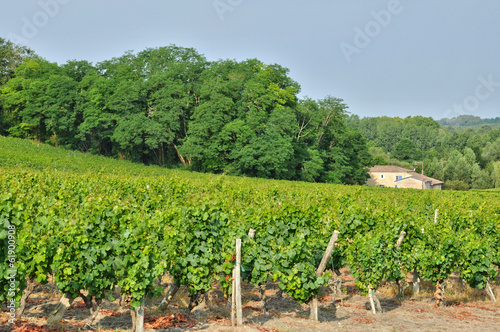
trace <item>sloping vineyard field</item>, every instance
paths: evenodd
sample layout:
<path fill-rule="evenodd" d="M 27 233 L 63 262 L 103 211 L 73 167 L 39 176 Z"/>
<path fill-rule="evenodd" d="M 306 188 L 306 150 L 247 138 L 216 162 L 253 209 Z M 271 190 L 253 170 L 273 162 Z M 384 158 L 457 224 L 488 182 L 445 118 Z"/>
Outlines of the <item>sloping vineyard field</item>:
<path fill-rule="evenodd" d="M 416 272 L 423 280 L 432 281 L 437 288 L 437 305 L 443 281 L 456 271 L 471 287 L 489 290 L 497 275 L 500 262 L 500 192 L 476 192 L 428 191 L 319 184 L 202 174 L 141 165 L 58 149 L 24 140 L 0 137 L 0 277 L 0 300 L 6 307 L 13 298 L 21 309 L 35 287 L 53 280 L 70 305 L 75 298 L 81 297 L 90 311 L 89 324 L 93 323 L 103 301 L 113 301 L 113 293 L 117 286 L 121 295 L 133 309 L 133 315 L 139 315 L 146 297 L 162 297 L 165 290 L 158 287 L 158 281 L 168 272 L 176 285 L 187 287 L 193 305 L 217 282 L 226 294 L 231 294 L 231 275 L 234 264 L 241 263 L 242 277 L 248 284 L 260 286 L 272 279 L 288 297 L 300 303 L 308 303 L 341 267 L 349 267 L 359 289 L 372 296 L 383 282 L 402 282 L 410 272 Z M 334 229 L 340 233 L 325 274 L 318 277 L 315 273 Z M 242 262 L 234 261 L 236 238 L 242 238 Z M 15 291 L 12 293 L 12 273 L 15 269 Z M 399 247 L 395 244 L 403 231 L 405 235 Z M 249 229 L 256 230 L 254 239 L 247 236 Z"/>

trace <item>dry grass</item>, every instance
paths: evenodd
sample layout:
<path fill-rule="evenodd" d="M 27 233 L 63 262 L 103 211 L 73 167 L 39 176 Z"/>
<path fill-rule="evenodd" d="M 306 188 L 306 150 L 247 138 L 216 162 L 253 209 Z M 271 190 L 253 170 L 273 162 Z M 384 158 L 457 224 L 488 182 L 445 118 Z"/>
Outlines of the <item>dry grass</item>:
<path fill-rule="evenodd" d="M 324 288 L 320 294 L 321 314 L 329 323 L 323 327 L 327 329 L 340 324 L 348 326 L 356 331 L 360 331 L 370 325 L 386 330 L 390 330 L 390 324 L 398 325 L 424 323 L 429 327 L 420 331 L 432 330 L 437 324 L 442 327 L 461 329 L 471 326 L 463 324 L 486 324 L 475 326 L 490 331 L 489 326 L 500 322 L 500 277 L 491 285 L 499 301 L 492 303 L 484 290 L 471 289 L 456 273 L 445 282 L 445 307 L 433 308 L 435 289 L 432 282 L 421 281 L 419 294 L 412 294 L 412 275 L 408 274 L 406 283 L 402 283 L 404 287 L 404 300 L 397 299 L 398 289 L 396 283 L 387 282 L 377 289 L 377 295 L 387 313 L 382 316 L 372 316 L 367 298 L 356 287 L 348 269 L 343 269 L 343 294 L 336 296 L 338 306 L 332 305 L 333 297 L 330 288 Z M 243 302 L 246 321 L 262 326 L 268 324 L 281 322 L 280 330 L 301 331 L 310 329 L 297 327 L 301 324 L 314 324 L 307 321 L 309 306 L 296 304 L 287 296 L 277 297 L 277 283 L 269 283 L 266 291 L 268 308 L 272 310 L 270 315 L 262 315 L 260 297 L 257 287 L 243 283 Z M 226 326 L 231 311 L 225 307 L 224 295 L 216 282 L 209 295 L 210 303 L 201 303 L 189 317 L 199 324 L 198 328 L 206 328 L 210 332 Z M 29 305 L 29 314 L 26 318 L 28 322 L 43 325 L 49 312 L 57 303 L 61 295 L 53 282 L 39 288 Z M 119 309 L 118 288 L 114 295 L 116 300 L 112 302 L 105 301 L 103 310 L 107 312 L 102 324 L 107 329 L 125 331 L 131 327 L 130 315 L 126 312 L 119 316 L 108 314 Z M 182 286 L 165 314 L 170 315 L 175 312 L 187 314 L 189 300 L 187 288 Z M 85 308 L 77 308 L 69 313 L 60 327 L 71 327 L 75 330 L 89 314 Z M 166 316 L 157 309 L 162 299 L 157 297 L 146 301 L 146 316 Z M 166 290 L 172 281 L 171 277 L 166 276 L 157 284 Z M 455 326 L 449 326 L 449 319 L 453 319 Z M 323 331 L 319 326 L 314 326 L 313 330 Z M 293 318 L 295 326 L 286 322 Z M 4 330 L 0 322 L 0 332 Z"/>
<path fill-rule="evenodd" d="M 445 281 L 445 302 L 450 303 L 456 303 L 460 302 L 469 303 L 476 303 L 480 304 L 486 302 L 491 303 L 491 300 L 484 289 L 483 290 L 472 288 L 462 279 L 458 273 L 453 273 L 451 277 Z M 432 301 L 434 298 L 435 286 L 430 281 L 421 281 L 420 286 L 419 294 L 413 294 L 412 283 L 408 281 L 412 280 L 411 273 L 407 278 L 407 283 L 401 283 L 404 288 L 404 299 L 413 299 L 419 301 Z M 398 294 L 398 287 L 396 283 L 392 282 L 387 282 L 377 289 L 377 293 L 383 296 L 396 298 Z M 500 274 L 491 285 L 497 299 L 495 306 L 500 307 Z"/>

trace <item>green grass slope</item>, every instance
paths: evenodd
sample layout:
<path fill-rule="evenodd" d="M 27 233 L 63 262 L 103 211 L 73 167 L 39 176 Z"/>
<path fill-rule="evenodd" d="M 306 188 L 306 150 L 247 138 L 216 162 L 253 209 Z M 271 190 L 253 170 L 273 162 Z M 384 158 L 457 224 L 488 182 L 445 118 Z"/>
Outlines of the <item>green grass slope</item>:
<path fill-rule="evenodd" d="M 169 170 L 154 166 L 150 167 L 128 161 L 120 160 L 58 148 L 28 140 L 0 136 L 0 167 L 19 168 L 27 168 L 39 170 L 56 170 L 66 172 L 84 173 L 89 172 L 105 172 L 109 174 L 148 175 L 162 175 Z"/>
<path fill-rule="evenodd" d="M 495 206 L 500 205 L 500 192 L 494 191 L 469 192 L 433 191 L 422 191 L 411 189 L 401 189 L 360 186 L 349 186 L 251 178 L 208 174 L 168 169 L 156 166 L 146 166 L 141 164 L 57 148 L 27 140 L 0 136 L 0 171 L 19 172 L 33 171 L 42 174 L 47 173 L 73 177 L 103 177 L 103 182 L 111 179 L 129 182 L 139 181 L 152 183 L 165 180 L 181 182 L 186 184 L 191 192 L 197 192 L 196 198 L 218 196 L 221 200 L 231 196 L 240 196 L 239 202 L 245 201 L 252 206 L 255 202 L 280 201 L 286 201 L 290 204 L 302 208 L 315 205 L 331 211 L 339 200 L 348 200 L 357 204 L 369 206 L 377 204 L 388 206 L 403 206 L 407 203 L 406 209 L 410 209 L 413 201 L 426 202 L 430 205 L 436 205 L 445 201 L 449 204 L 454 201 L 468 202 L 478 204 L 480 200 L 496 202 Z M 237 198 L 231 197 L 231 201 Z"/>

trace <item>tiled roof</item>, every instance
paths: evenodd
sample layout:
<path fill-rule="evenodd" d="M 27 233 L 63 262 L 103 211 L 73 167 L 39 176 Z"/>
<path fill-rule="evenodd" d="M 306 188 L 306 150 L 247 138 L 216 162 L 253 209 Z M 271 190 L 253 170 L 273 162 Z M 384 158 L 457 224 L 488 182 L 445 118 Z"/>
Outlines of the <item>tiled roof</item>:
<path fill-rule="evenodd" d="M 401 167 L 389 165 L 377 165 L 379 166 L 374 166 L 370 168 L 369 172 L 414 172 L 411 170 L 409 170 Z"/>
<path fill-rule="evenodd" d="M 410 178 L 414 178 L 420 181 L 422 181 L 422 179 L 426 182 L 430 182 L 434 185 L 440 184 L 444 184 L 445 183 L 441 181 L 424 175 L 424 176 L 415 172 L 411 171 L 411 176 L 398 180 L 395 181 L 397 182 L 402 181 Z"/>

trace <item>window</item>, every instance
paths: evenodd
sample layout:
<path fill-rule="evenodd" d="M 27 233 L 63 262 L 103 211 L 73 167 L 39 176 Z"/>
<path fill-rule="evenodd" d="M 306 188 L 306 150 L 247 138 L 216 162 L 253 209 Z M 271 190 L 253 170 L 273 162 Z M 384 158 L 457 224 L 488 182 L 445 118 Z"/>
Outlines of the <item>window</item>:
<path fill-rule="evenodd" d="M 380 185 L 380 187 L 385 187 L 385 185 Z"/>
<path fill-rule="evenodd" d="M 400 176 L 396 176 L 396 180 L 401 180 L 402 178 L 402 176 L 398 175 Z"/>
<path fill-rule="evenodd" d="M 398 185 L 395 185 L 395 188 L 398 188 Z"/>
<path fill-rule="evenodd" d="M 380 179 L 384 179 L 384 175 L 382 173 L 380 176 Z"/>

